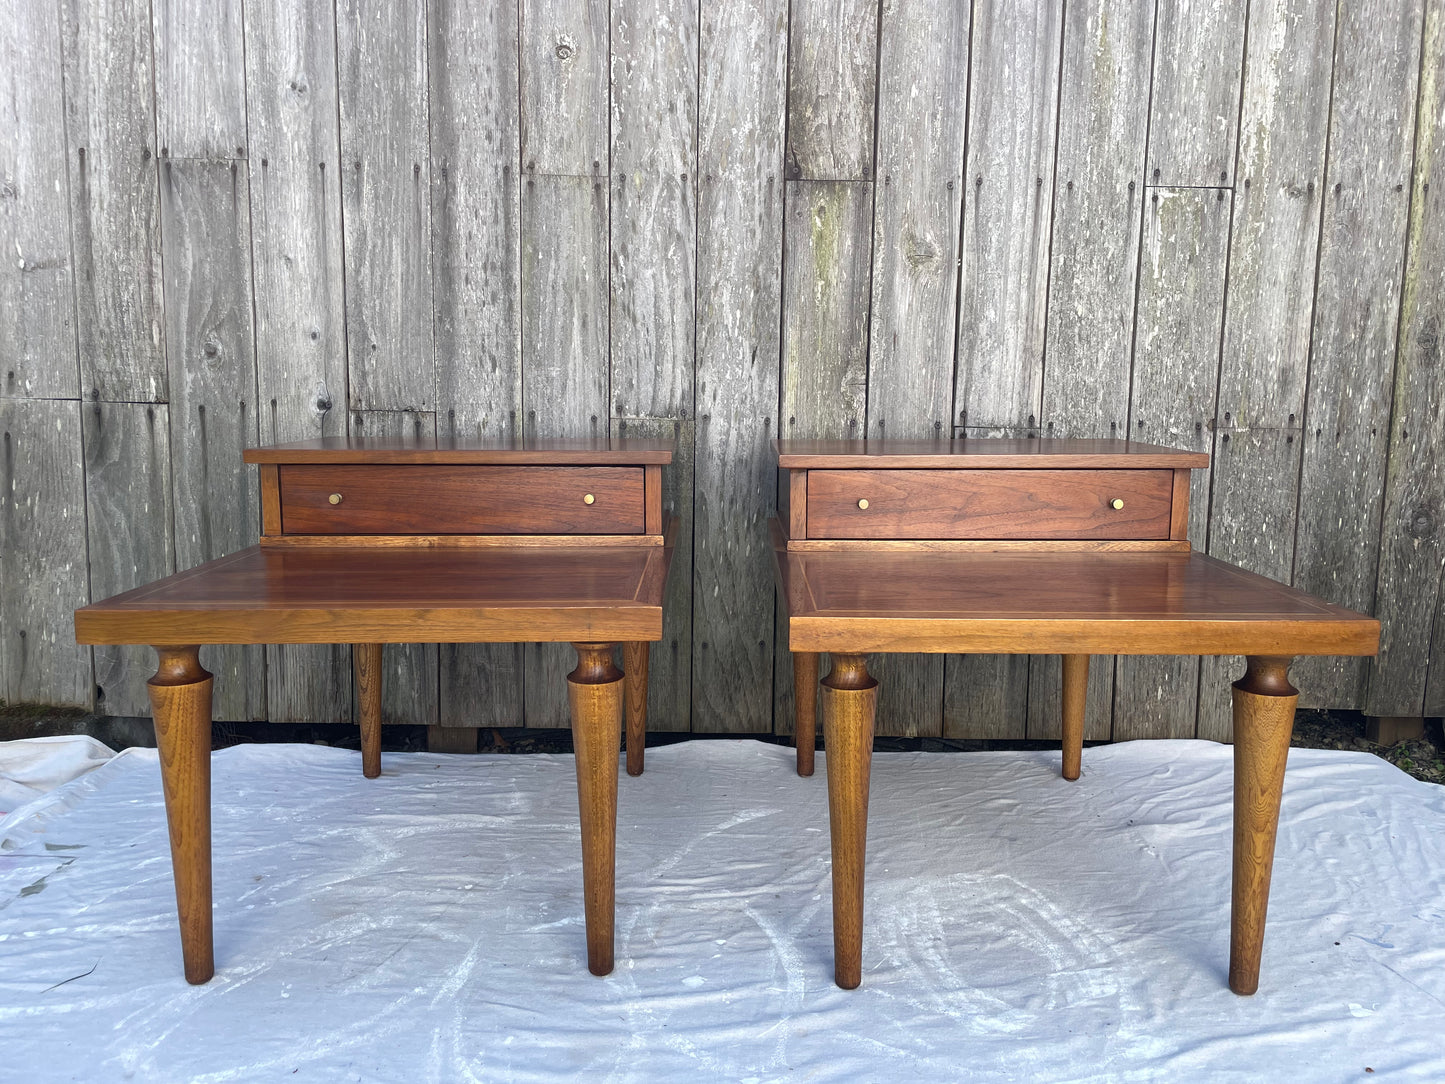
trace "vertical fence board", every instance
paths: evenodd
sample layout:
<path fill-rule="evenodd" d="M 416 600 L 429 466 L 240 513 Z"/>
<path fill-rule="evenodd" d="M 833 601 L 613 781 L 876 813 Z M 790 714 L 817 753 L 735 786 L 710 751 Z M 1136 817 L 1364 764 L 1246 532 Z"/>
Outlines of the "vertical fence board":
<path fill-rule="evenodd" d="M 191 0 L 152 0 L 151 12 L 155 67 L 156 121 L 161 157 L 221 159 L 246 156 L 246 103 L 242 0 L 214 0 L 200 5 Z"/>
<path fill-rule="evenodd" d="M 1255 429 L 1224 430 L 1216 435 L 1212 468 L 1214 493 L 1209 526 L 1209 553 L 1281 580 L 1287 580 L 1295 523 L 1295 503 L 1277 499 L 1280 487 L 1293 493 L 1298 471 L 1298 430 L 1270 427 Z M 1212 740 L 1231 741 L 1232 723 L 1230 684 L 1244 672 L 1242 659 L 1227 656 L 1202 658 L 1198 736 Z M 1221 514 L 1219 492 L 1222 486 L 1233 486 L 1237 492 L 1227 514 Z"/>
<path fill-rule="evenodd" d="M 980 0 L 974 5 L 957 336 L 954 406 L 956 423 L 958 436 L 985 435 L 983 428 L 1034 426 L 1041 406 L 1063 7 L 1053 4 L 1016 4 L 1006 0 Z M 950 737 L 1023 738 L 1027 706 L 1027 656 L 949 656 L 945 662 L 944 734 Z"/>
<path fill-rule="evenodd" d="M 1331 602 L 1369 613 L 1374 607 L 1405 237 L 1407 227 L 1423 1 L 1417 0 L 1341 5 L 1334 66 L 1334 88 L 1310 356 L 1293 584 Z M 1365 662 L 1364 658 L 1302 658 L 1292 673 L 1304 706 L 1363 707 Z"/>
<path fill-rule="evenodd" d="M 880 0 L 791 0 L 788 34 L 787 173 L 788 180 L 859 180 L 873 177 L 875 98 L 877 87 L 877 35 Z"/>
<path fill-rule="evenodd" d="M 1143 0 L 1091 0 L 1065 15 L 1059 124 L 1042 417 L 1057 436 L 1119 436 L 1127 417 L 1131 345 L 1154 7 Z"/>
<path fill-rule="evenodd" d="M 456 0 L 441 0 L 430 8 L 429 58 L 432 234 L 438 437 L 444 440 L 503 440 L 517 435 L 522 396 L 520 262 L 520 128 L 518 110 L 517 6 L 489 5 L 480 10 Z M 440 725 L 518 726 L 522 721 L 522 646 L 514 644 L 440 644 Z"/>
<path fill-rule="evenodd" d="M 866 405 L 867 343 L 872 196 L 869 183 L 800 181 L 787 184 L 783 288 L 782 383 L 781 404 L 786 423 L 783 429 L 785 437 L 861 437 Z"/>
<path fill-rule="evenodd" d="M 11 703 L 31 701 L 89 706 L 92 696 L 90 649 L 75 645 L 71 611 L 87 602 L 84 484 L 76 448 L 80 439 L 79 404 L 73 401 L 0 399 L 0 604 L 5 616 L 0 651 L 0 697 Z"/>
<path fill-rule="evenodd" d="M 333 7 L 329 0 L 245 0 L 247 103 L 260 440 L 267 444 L 345 433 L 346 360 L 339 178 L 339 139 Z M 274 722 L 351 721 L 351 663 L 349 645 L 266 646 L 267 718 Z"/>
<path fill-rule="evenodd" d="M 1258 0 L 1251 5 L 1243 100 L 1219 407 L 1226 427 L 1296 427 L 1303 411 L 1313 283 L 1328 114 L 1321 104 L 1329 99 L 1333 48 L 1334 8 L 1302 0 Z M 1301 110 L 1302 101 L 1315 107 Z"/>
<path fill-rule="evenodd" d="M 969 8 L 945 1 L 883 7 L 879 53 L 877 161 L 873 223 L 873 257 L 866 434 L 871 439 L 951 436 L 959 225 L 967 98 Z M 909 732 L 940 733 L 945 658 L 940 655 L 878 655 L 874 665 L 880 685 L 878 716 Z"/>
<path fill-rule="evenodd" d="M 782 347 L 780 405 L 781 435 L 791 438 L 860 437 L 866 411 L 867 339 L 872 201 L 872 185 L 866 182 L 834 181 L 794 181 L 786 184 L 782 303 Z M 792 666 L 782 608 L 778 608 L 774 670 L 775 718 L 791 717 Z M 880 734 L 909 723 L 879 718 Z"/>
<path fill-rule="evenodd" d="M 529 437 L 605 436 L 609 433 L 608 396 L 609 293 L 608 288 L 608 208 L 605 178 L 539 175 L 525 177 L 522 211 L 522 320 L 524 431 Z M 567 645 L 528 645 L 524 650 L 524 706 L 527 726 L 561 727 L 570 725 L 565 675 L 573 669 L 576 659 Z"/>
<path fill-rule="evenodd" d="M 345 339 L 339 174 L 339 130 L 331 5 L 325 0 L 307 0 L 298 7 L 283 0 L 246 0 L 245 18 L 250 31 L 247 52 L 247 104 L 251 142 L 249 158 L 256 310 L 256 342 L 262 440 L 282 442 L 345 432 Z"/>
<path fill-rule="evenodd" d="M 973 23 L 967 161 L 965 173 L 955 403 L 958 424 L 984 427 L 1033 425 L 1041 408 L 1045 326 L 1059 84 L 1061 8 L 1053 4 L 1017 4 L 1009 0 L 978 0 Z"/>
<path fill-rule="evenodd" d="M 61 56 L 58 9 L 53 0 L 23 0 L 12 2 L 0 24 L 0 183 L 0 371 L 0 397 L 79 398 L 68 208 L 64 175 L 67 154 L 60 78 Z"/>
<path fill-rule="evenodd" d="M 439 644 L 384 644 L 382 674 L 382 714 L 384 723 L 437 726 L 439 719 Z M 435 441 L 435 416 L 429 412 L 407 411 L 368 411 L 349 414 L 352 437 L 389 440 L 402 439 L 426 444 Z M 357 711 L 353 698 L 352 711 Z"/>
<path fill-rule="evenodd" d="M 171 160 L 162 162 L 160 190 L 164 265 L 164 301 L 172 399 L 170 411 L 176 566 L 182 570 L 255 544 L 259 523 L 259 481 L 256 469 L 242 461 L 243 449 L 258 443 L 256 388 L 249 265 L 250 226 L 246 175 L 241 164 L 227 161 Z M 213 716 L 226 721 L 265 718 L 264 650 L 258 646 L 211 647 L 207 667 L 214 673 Z"/>
<path fill-rule="evenodd" d="M 1027 732 L 1027 707 L 1030 655 L 980 655 L 946 655 L 944 679 L 944 709 L 942 736 L 948 738 L 987 739 L 1024 739 Z"/>
<path fill-rule="evenodd" d="M 1297 0 L 1258 0 L 1250 7 L 1218 405 L 1218 422 L 1210 518 L 1209 553 L 1279 580 L 1289 580 L 1293 556 L 1304 402 L 1326 136 L 1334 37 L 1334 7 Z M 1230 733 L 1228 686 L 1239 666 L 1237 659 L 1205 659 L 1201 669 L 1200 737 L 1220 738 Z"/>
<path fill-rule="evenodd" d="M 651 730 L 678 732 L 691 730 L 691 657 L 692 537 L 693 533 L 692 508 L 695 432 L 694 422 L 647 416 L 612 419 L 614 436 L 647 439 L 665 439 L 677 442 L 673 463 L 663 469 L 663 512 L 677 522 L 677 535 L 664 599 L 662 640 L 650 646 L 647 728 Z"/>
<path fill-rule="evenodd" d="M 1057 156 L 1041 420 L 1055 436 L 1121 436 L 1127 423 L 1130 359 L 1153 36 L 1153 5 L 1142 0 L 1095 0 L 1065 12 Z M 1062 672 L 1058 657 L 1035 657 L 1030 666 L 1029 734 L 1054 736 L 1059 730 Z M 1085 736 L 1107 739 L 1111 720 L 1113 659 L 1096 656 L 1090 666 Z"/>
<path fill-rule="evenodd" d="M 1157 188 L 1150 191 L 1144 210 L 1129 436 L 1153 443 L 1208 452 L 1211 445 L 1230 218 L 1230 192 L 1220 188 Z M 1116 741 L 1144 737 L 1194 737 L 1196 724 L 1199 660 L 1190 656 L 1118 656 L 1113 731 Z M 1195 470 L 1191 479 L 1190 539 L 1202 548 L 1206 534 L 1210 470 Z"/>
<path fill-rule="evenodd" d="M 528 437 L 607 436 L 609 312 L 607 243 L 608 231 L 607 191 L 601 179 L 539 175 L 527 177 L 524 187 L 522 243 L 522 315 L 524 431 Z"/>
<path fill-rule="evenodd" d="M 878 115 L 878 172 L 882 177 L 873 212 L 873 280 L 868 368 L 867 437 L 948 437 L 951 433 L 955 310 L 970 22 L 967 8 L 942 0 L 934 4 L 903 5 L 885 10 L 882 22 Z"/>
<path fill-rule="evenodd" d="M 164 405 L 95 402 L 83 404 L 81 414 L 91 599 L 100 600 L 175 572 L 168 408 Z M 145 684 L 156 669 L 155 655 L 148 646 L 105 646 L 93 648 L 97 712 L 122 716 L 148 716 L 151 710 Z M 201 662 L 209 668 L 211 655 L 207 650 Z"/>
<path fill-rule="evenodd" d="M 525 173 L 585 176 L 608 171 L 608 76 L 610 19 L 608 0 L 521 0 L 520 54 L 521 58 L 521 153 Z"/>
<path fill-rule="evenodd" d="M 1432 636 L 1432 652 L 1429 660 L 1423 714 L 1430 716 L 1445 716 L 1445 568 L 1442 568 L 1442 577 L 1437 589 L 1437 608 Z"/>
<path fill-rule="evenodd" d="M 341 0 L 336 11 L 339 86 L 349 407 L 361 411 L 428 411 L 435 400 L 432 306 L 426 46 L 427 36 L 425 0 Z"/>
<path fill-rule="evenodd" d="M 775 506 L 776 469 L 773 450 L 779 395 L 783 124 L 785 103 L 787 4 L 782 0 L 750 0 L 723 5 L 704 5 L 701 19 L 698 139 L 699 209 L 697 267 L 696 459 L 694 496 L 693 683 L 692 727 L 696 731 L 767 732 L 773 723 L 774 600 L 767 520 Z M 788 658 L 786 638 L 778 643 L 778 656 Z"/>
<path fill-rule="evenodd" d="M 167 399 L 165 354 L 161 336 L 159 223 L 149 9 L 146 0 L 62 0 L 62 41 L 71 228 L 82 397 L 107 401 L 163 402 Z"/>
<path fill-rule="evenodd" d="M 1445 330 L 1445 168 L 1445 3 L 1432 0 L 1427 10 L 1419 98 L 1407 252 L 1402 295 L 1376 607 L 1382 626 L 1381 653 L 1370 677 L 1365 709 L 1371 715 L 1422 715 L 1427 688 L 1431 708 L 1438 711 L 1445 675 L 1445 638 L 1437 631 L 1432 646 L 1431 621 L 1441 630 L 1442 570 L 1445 566 L 1445 362 L 1442 358 L 1442 334 Z"/>
<path fill-rule="evenodd" d="M 691 618 L 695 320 L 698 7 L 683 0 L 620 0 L 612 5 L 611 53 L 610 346 L 611 411 L 616 432 L 678 439 L 680 446 L 671 466 L 665 469 L 667 509 L 679 524 L 665 604 L 664 639 L 653 647 L 649 673 L 649 728 L 676 731 L 689 730 L 691 691 Z"/>
<path fill-rule="evenodd" d="M 1169 186 L 1230 186 L 1234 173 L 1244 36 L 1248 0 L 1160 0 L 1149 129 L 1148 176 L 1150 184 Z"/>
<path fill-rule="evenodd" d="M 517 26 L 514 5 L 494 5 L 481 12 L 458 0 L 442 0 L 433 5 L 429 57 L 433 275 L 434 285 L 438 431 L 442 438 L 497 440 L 516 436 L 521 397 L 520 209 Z"/>

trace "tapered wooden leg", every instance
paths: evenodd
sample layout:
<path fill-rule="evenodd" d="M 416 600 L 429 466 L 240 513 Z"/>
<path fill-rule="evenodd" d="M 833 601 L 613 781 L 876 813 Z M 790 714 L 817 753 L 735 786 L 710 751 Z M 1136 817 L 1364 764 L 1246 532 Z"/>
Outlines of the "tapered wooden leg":
<path fill-rule="evenodd" d="M 1285 769 L 1298 693 L 1288 682 L 1289 657 L 1248 657 L 1246 675 L 1233 685 L 1234 761 L 1234 805 L 1233 864 L 1229 987 L 1239 995 L 1253 994 L 1257 990 L 1274 851 Z"/>
<path fill-rule="evenodd" d="M 819 653 L 793 652 L 795 703 L 795 738 L 797 774 L 806 777 L 813 775 L 816 738 L 816 714 L 818 689 Z"/>
<path fill-rule="evenodd" d="M 589 970 L 595 975 L 607 975 L 613 968 L 614 892 L 618 758 L 623 717 L 624 677 L 612 660 L 613 644 L 575 643 L 579 665 L 568 677 L 581 826 L 584 902 Z"/>
<path fill-rule="evenodd" d="M 878 683 L 867 672 L 865 655 L 831 654 L 832 669 L 821 685 L 832 854 L 833 910 L 836 984 L 843 989 L 855 989 L 861 982 L 863 895 L 870 769 Z"/>
<path fill-rule="evenodd" d="M 161 646 L 155 648 L 159 658 L 158 670 L 148 683 L 159 754 L 169 831 L 185 976 L 191 984 L 204 984 L 214 976 L 210 803 L 210 774 L 212 677 L 199 663 L 197 646 Z"/>
<path fill-rule="evenodd" d="M 643 774 L 647 709 L 650 642 L 625 642 L 623 646 L 624 657 L 627 773 L 633 777 Z"/>
<path fill-rule="evenodd" d="M 1089 662 L 1088 654 L 1067 654 L 1062 656 L 1063 672 L 1062 705 L 1062 776 L 1068 780 L 1077 780 L 1080 776 Z"/>
<path fill-rule="evenodd" d="M 358 694 L 363 771 L 364 778 L 375 778 L 380 775 L 382 678 L 382 645 L 378 643 L 353 644 L 353 661 Z"/>

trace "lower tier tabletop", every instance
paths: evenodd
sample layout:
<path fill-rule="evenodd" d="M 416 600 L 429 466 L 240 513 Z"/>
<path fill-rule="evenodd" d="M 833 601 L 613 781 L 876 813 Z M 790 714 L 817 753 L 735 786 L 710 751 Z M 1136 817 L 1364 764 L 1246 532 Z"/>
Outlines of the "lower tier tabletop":
<path fill-rule="evenodd" d="M 789 552 L 775 540 L 776 567 L 789 618 L 789 647 L 796 652 L 893 652 L 1260 655 L 1373 655 L 1378 648 L 1378 621 L 1196 552 L 975 552 Z"/>
<path fill-rule="evenodd" d="M 663 594 L 672 547 L 351 547 L 284 549 L 253 547 L 75 611 L 76 640 L 83 644 L 232 643 L 387 643 L 637 641 L 661 639 Z"/>

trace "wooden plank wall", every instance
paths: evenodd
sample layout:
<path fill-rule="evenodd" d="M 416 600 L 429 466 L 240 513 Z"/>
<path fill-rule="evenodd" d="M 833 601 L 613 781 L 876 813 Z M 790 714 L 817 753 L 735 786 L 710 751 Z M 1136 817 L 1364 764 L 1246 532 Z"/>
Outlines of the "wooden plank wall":
<path fill-rule="evenodd" d="M 469 437 L 625 433 L 676 438 L 665 498 L 681 526 L 663 640 L 653 650 L 650 724 L 659 730 L 750 733 L 791 730 L 791 670 L 774 603 L 766 527 L 777 486 L 773 437 L 1120 435 L 1211 452 L 1214 466 L 1195 473 L 1190 533 L 1200 548 L 1382 618 L 1381 659 L 1306 661 L 1295 672 L 1306 703 L 1397 716 L 1445 711 L 1445 170 L 1445 0 L 971 0 L 518 0 L 216 0 L 12 0 L 0 25 L 0 472 L 0 697 L 144 713 L 148 651 L 75 648 L 71 608 L 250 543 L 257 534 L 257 483 L 238 456 L 249 445 L 354 431 Z M 1056 735 L 1059 664 L 1048 657 L 883 658 L 880 730 L 952 738 Z M 387 718 L 443 726 L 563 724 L 568 651 L 554 647 L 389 647 Z M 1238 660 L 1095 658 L 1088 735 L 1229 737 L 1227 686 Z M 353 717 L 349 646 L 207 650 L 222 718 L 332 721 Z"/>

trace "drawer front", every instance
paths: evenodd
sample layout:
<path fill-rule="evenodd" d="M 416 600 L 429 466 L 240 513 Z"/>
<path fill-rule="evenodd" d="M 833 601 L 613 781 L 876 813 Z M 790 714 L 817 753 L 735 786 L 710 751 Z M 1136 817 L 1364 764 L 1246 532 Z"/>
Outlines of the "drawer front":
<path fill-rule="evenodd" d="M 1174 472 L 1159 470 L 809 470 L 807 490 L 808 538 L 863 539 L 1093 539 L 1097 540 L 1168 539 Z"/>
<path fill-rule="evenodd" d="M 641 534 L 644 530 L 644 470 L 640 467 L 581 467 L 406 465 L 281 465 L 280 474 L 282 529 L 285 534 L 396 535 L 417 534 Z"/>

